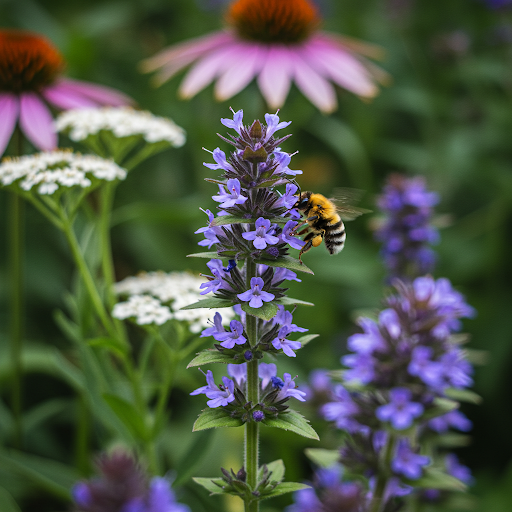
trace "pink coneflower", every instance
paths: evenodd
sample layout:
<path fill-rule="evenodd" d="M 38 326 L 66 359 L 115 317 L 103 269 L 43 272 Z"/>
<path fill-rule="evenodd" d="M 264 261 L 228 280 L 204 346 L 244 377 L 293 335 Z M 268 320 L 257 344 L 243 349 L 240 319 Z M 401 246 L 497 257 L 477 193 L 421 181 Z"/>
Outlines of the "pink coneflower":
<path fill-rule="evenodd" d="M 180 96 L 190 98 L 216 79 L 215 96 L 220 101 L 228 99 L 240 91 L 256 76 L 260 90 L 271 109 L 282 108 L 293 80 L 307 98 L 322 111 L 329 113 L 336 109 L 337 101 L 333 82 L 363 98 L 372 98 L 378 93 L 376 82 L 385 79 L 385 73 L 362 56 L 378 57 L 381 52 L 378 48 L 337 35 L 319 31 L 320 19 L 317 9 L 309 0 L 237 0 L 231 3 L 226 15 L 227 29 L 220 31 L 170 47 L 143 62 L 143 70 L 147 72 L 159 70 L 156 79 L 157 83 L 162 83 L 190 64 L 195 63 L 180 85 Z"/>
<path fill-rule="evenodd" d="M 60 109 L 88 107 L 103 105 L 118 106 L 133 103 L 127 96 L 113 89 L 81 81 L 67 79 L 60 76 L 65 64 L 63 58 L 56 48 L 45 38 L 35 33 L 13 29 L 0 29 L 0 156 L 4 152 L 18 121 L 21 129 L 36 148 L 43 150 L 54 149 L 57 144 L 57 135 L 53 126 L 52 114 L 46 103 Z"/>

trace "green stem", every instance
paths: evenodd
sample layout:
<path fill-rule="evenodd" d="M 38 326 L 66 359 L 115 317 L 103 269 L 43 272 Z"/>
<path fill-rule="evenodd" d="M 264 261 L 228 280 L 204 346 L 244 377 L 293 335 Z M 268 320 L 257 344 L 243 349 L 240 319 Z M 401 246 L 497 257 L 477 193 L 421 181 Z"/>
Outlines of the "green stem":
<path fill-rule="evenodd" d="M 110 220 L 115 188 L 116 183 L 109 182 L 102 187 L 100 192 L 101 196 L 100 201 L 100 217 L 99 221 L 100 237 L 101 259 L 102 271 L 105 282 L 106 290 L 106 302 L 109 308 L 113 308 L 115 301 L 115 297 L 113 291 L 113 286 L 115 282 L 114 269 L 111 249 L 110 226 Z"/>
<path fill-rule="evenodd" d="M 252 421 L 248 421 L 245 425 L 244 454 L 245 466 L 245 470 L 247 474 L 247 484 L 254 490 L 257 484 L 259 461 L 259 423 Z M 259 363 L 257 359 L 253 359 L 247 363 L 247 399 L 253 406 L 259 402 L 259 389 L 260 385 L 259 381 L 258 368 Z M 257 318 L 248 314 L 246 317 L 246 331 L 251 348 L 258 343 L 257 322 Z M 256 276 L 256 264 L 249 257 L 246 261 L 246 286 L 250 289 L 250 282 L 251 278 Z M 245 501 L 245 512 L 257 512 L 259 509 L 259 503 L 256 499 L 249 502 Z"/>
<path fill-rule="evenodd" d="M 81 475 L 85 476 L 88 475 L 90 469 L 89 458 L 89 441 L 91 420 L 86 398 L 82 392 L 77 397 L 77 425 L 75 437 L 75 457 L 76 465 Z"/>
<path fill-rule="evenodd" d="M 371 503 L 370 502 L 369 512 L 381 512 L 384 508 L 385 505 L 384 498 L 385 491 L 389 476 L 389 471 L 395 443 L 395 438 L 392 433 L 388 433 L 388 438 L 386 444 L 383 449 L 383 455 L 382 462 L 377 479 Z"/>
<path fill-rule="evenodd" d="M 9 207 L 9 245 L 10 249 L 9 258 L 9 264 L 11 280 L 10 343 L 13 374 L 11 390 L 11 397 L 14 422 L 14 444 L 20 450 L 23 444 L 22 433 L 22 401 L 23 383 L 22 352 L 23 348 L 22 331 L 23 287 L 23 234 L 24 230 L 23 203 L 20 197 L 14 193 L 11 193 Z"/>

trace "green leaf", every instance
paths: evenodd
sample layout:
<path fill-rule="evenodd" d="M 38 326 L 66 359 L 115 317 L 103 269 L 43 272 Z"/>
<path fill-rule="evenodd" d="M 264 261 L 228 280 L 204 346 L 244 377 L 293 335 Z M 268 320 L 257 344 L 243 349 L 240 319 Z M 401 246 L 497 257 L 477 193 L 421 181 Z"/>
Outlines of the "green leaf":
<path fill-rule="evenodd" d="M 435 489 L 451 491 L 464 491 L 468 488 L 463 482 L 439 469 L 430 467 L 424 469 L 424 475 L 419 479 L 413 480 L 409 480 L 409 483 L 415 487 Z"/>
<path fill-rule="evenodd" d="M 434 407 L 429 409 L 421 416 L 421 420 L 424 421 L 443 415 L 453 410 L 458 408 L 459 405 L 458 402 L 444 398 L 438 398 L 440 397 L 434 399 Z"/>
<path fill-rule="evenodd" d="M 212 428 L 229 427 L 237 427 L 243 425 L 243 422 L 238 418 L 233 418 L 222 408 L 209 408 L 202 411 L 193 425 L 193 431 L 199 431 Z"/>
<path fill-rule="evenodd" d="M 280 482 L 283 480 L 285 472 L 285 467 L 282 459 L 279 459 L 266 464 L 268 470 L 272 473 L 270 477 L 270 481 L 275 481 Z M 264 468 L 262 464 L 259 469 L 258 474 L 258 478 L 260 481 L 263 477 L 263 472 Z"/>
<path fill-rule="evenodd" d="M 19 452 L 11 449 L 9 452 L 0 452 L 0 466 L 7 471 L 20 474 L 26 479 L 57 496 L 67 499 L 70 497 L 70 490 L 80 477 L 73 467 L 64 464 L 51 459 Z"/>
<path fill-rule="evenodd" d="M 318 435 L 313 428 L 309 425 L 309 421 L 305 419 L 302 415 L 295 411 L 289 409 L 287 412 L 280 415 L 276 418 L 266 418 L 261 422 L 267 426 L 278 428 L 294 432 L 304 437 L 316 440 L 319 440 Z"/>
<path fill-rule="evenodd" d="M 148 440 L 148 431 L 144 422 L 144 419 L 133 405 L 122 398 L 116 395 L 104 393 L 103 398 L 110 408 L 127 428 L 136 440 Z"/>
<path fill-rule="evenodd" d="M 199 366 L 206 364 L 213 363 L 233 363 L 233 357 L 230 355 L 222 353 L 215 349 L 206 349 L 197 354 L 197 355 L 187 366 L 187 368 Z"/>
<path fill-rule="evenodd" d="M 187 255 L 187 257 L 203 258 L 208 259 L 219 259 L 219 256 L 217 252 L 213 251 L 209 252 L 195 253 Z"/>
<path fill-rule="evenodd" d="M 107 337 L 96 337 L 85 341 L 90 347 L 97 347 L 104 348 L 122 357 L 127 354 L 127 346 L 122 345 L 119 341 L 113 338 Z"/>
<path fill-rule="evenodd" d="M 226 299 L 222 299 L 214 297 L 210 298 L 204 299 L 197 302 L 183 307 L 179 310 L 185 310 L 203 308 L 218 308 L 231 307 L 235 305 L 236 303 Z"/>
<path fill-rule="evenodd" d="M 263 264 L 275 267 L 281 267 L 286 268 L 290 270 L 308 273 L 313 275 L 314 272 L 304 264 L 301 264 L 299 260 L 294 258 L 290 256 L 283 256 L 276 259 L 272 259 L 260 258 L 255 260 L 256 264 L 257 263 Z"/>
<path fill-rule="evenodd" d="M 278 310 L 276 302 L 264 302 L 260 308 L 254 308 L 250 307 L 248 303 L 243 303 L 241 306 L 242 310 L 246 313 L 257 317 L 267 321 L 272 319 L 276 315 Z"/>
<path fill-rule="evenodd" d="M 293 482 L 283 482 L 279 484 L 273 489 L 269 492 L 264 494 L 260 497 L 259 501 L 266 499 L 272 498 L 278 496 L 288 493 L 309 488 L 311 487 L 308 484 Z"/>
<path fill-rule="evenodd" d="M 229 494 L 228 492 L 222 491 L 224 490 L 213 482 L 216 482 L 221 485 L 226 485 L 226 483 L 223 479 L 219 478 L 212 478 L 194 477 L 193 480 L 198 484 L 202 486 L 212 494 Z"/>
<path fill-rule="evenodd" d="M 449 448 L 462 447 L 469 446 L 472 441 L 469 435 L 454 433 L 455 432 L 436 436 L 435 442 L 437 446 L 440 446 Z"/>
<path fill-rule="evenodd" d="M 208 432 L 204 431 L 196 433 L 193 437 L 193 441 L 182 457 L 180 459 L 175 467 L 176 474 L 178 475 L 177 479 L 173 482 L 174 486 L 179 487 L 189 480 L 198 465 L 204 461 L 205 455 L 214 437 Z"/>
<path fill-rule="evenodd" d="M 255 223 L 257 219 L 255 218 L 248 219 L 231 215 L 223 215 L 225 216 L 216 217 L 210 224 L 210 226 L 218 226 L 232 224 L 240 223 L 242 224 Z M 284 224 L 289 220 L 282 217 L 275 217 L 269 219 L 271 223 Z"/>
<path fill-rule="evenodd" d="M 314 304 L 309 302 L 298 299 L 296 299 L 288 297 L 283 297 L 279 299 L 278 298 L 275 302 L 278 304 L 285 305 L 297 305 L 314 306 Z"/>
<path fill-rule="evenodd" d="M 0 510 L 3 512 L 21 512 L 21 510 L 14 499 L 11 495 L 5 488 L 1 487 L 0 490 Z"/>
<path fill-rule="evenodd" d="M 333 465 L 340 460 L 340 455 L 339 450 L 331 450 L 319 448 L 307 448 L 305 451 L 306 456 L 313 462 L 317 465 L 321 467 L 327 468 Z"/>
<path fill-rule="evenodd" d="M 310 335 L 306 335 L 301 337 L 297 340 L 296 341 L 300 342 L 302 347 L 303 347 L 311 341 L 320 336 L 317 334 L 312 334 Z"/>
<path fill-rule="evenodd" d="M 481 396 L 474 392 L 470 390 L 466 389 L 462 389 L 448 388 L 445 392 L 448 398 L 462 402 L 466 402 L 476 404 L 480 404 L 483 400 Z"/>

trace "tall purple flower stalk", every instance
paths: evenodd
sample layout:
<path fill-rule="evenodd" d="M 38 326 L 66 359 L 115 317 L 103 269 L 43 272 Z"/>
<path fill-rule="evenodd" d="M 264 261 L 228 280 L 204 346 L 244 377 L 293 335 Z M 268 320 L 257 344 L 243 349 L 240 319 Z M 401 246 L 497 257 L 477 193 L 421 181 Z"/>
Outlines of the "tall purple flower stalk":
<path fill-rule="evenodd" d="M 418 276 L 424 275 L 433 269 L 436 257 L 429 245 L 437 243 L 439 237 L 437 231 L 431 224 L 434 206 L 439 202 L 438 194 L 427 190 L 425 180 L 421 177 L 408 177 L 398 174 L 392 174 L 388 179 L 383 192 L 378 200 L 378 204 L 385 217 L 382 225 L 375 233 L 376 239 L 382 242 L 381 255 L 391 280 L 396 277 L 403 279 L 411 279 Z"/>
<path fill-rule="evenodd" d="M 237 133 L 221 140 L 234 146 L 229 157 L 218 147 L 211 153 L 215 163 L 204 163 L 206 167 L 216 172 L 215 179 L 207 179 L 218 185 L 218 193 L 211 198 L 218 203 L 216 215 L 207 209 L 208 225 L 195 232 L 205 237 L 198 244 L 216 250 L 194 256 L 211 258 L 207 264 L 210 271 L 202 293 L 213 292 L 214 297 L 191 305 L 187 309 L 199 307 L 234 307 L 241 319 L 231 321 L 228 329 L 223 326 L 221 313 L 216 313 L 210 326 L 201 333 L 203 337 L 211 336 L 216 342 L 213 348 L 199 353 L 189 366 L 196 366 L 218 362 L 228 363 L 228 376 L 216 381 L 211 370 L 205 373 L 207 384 L 193 391 L 192 395 L 205 394 L 208 406 L 200 415 L 194 426 L 194 431 L 206 428 L 245 425 L 245 466 L 236 473 L 222 468 L 223 477 L 219 479 L 195 479 L 211 492 L 232 494 L 243 498 L 247 511 L 256 511 L 261 498 L 303 488 L 303 484 L 287 482 L 287 491 L 277 491 L 285 471 L 281 460 L 258 467 L 259 424 L 290 430 L 307 437 L 317 439 L 317 435 L 301 415 L 288 407 L 290 397 L 303 402 L 305 393 L 297 389 L 293 376 L 287 373 L 278 378 L 276 365 L 261 362 L 266 355 L 296 357 L 296 353 L 313 335 L 298 336 L 307 330 L 294 324 L 292 314 L 285 306 L 308 303 L 286 297 L 286 281 L 299 280 L 294 270 L 312 272 L 289 254 L 290 249 L 300 249 L 304 243 L 292 233 L 300 216 L 295 206 L 298 187 L 292 181 L 301 171 L 290 169 L 291 156 L 280 149 L 289 135 L 278 137 L 275 133 L 289 126 L 290 122 L 281 122 L 277 114 L 265 114 L 266 125 L 257 120 L 248 127 L 243 124 L 242 110 L 234 113 L 233 119 L 221 119 L 222 123 Z"/>

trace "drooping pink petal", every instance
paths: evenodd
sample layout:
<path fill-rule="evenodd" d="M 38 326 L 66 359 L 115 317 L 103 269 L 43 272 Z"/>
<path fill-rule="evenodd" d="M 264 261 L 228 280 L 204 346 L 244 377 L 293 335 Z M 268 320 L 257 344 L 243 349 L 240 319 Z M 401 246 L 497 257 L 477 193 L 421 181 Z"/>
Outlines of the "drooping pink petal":
<path fill-rule="evenodd" d="M 242 90 L 254 77 L 262 67 L 267 51 L 266 47 L 257 43 L 239 43 L 236 53 L 231 59 L 230 65 L 219 78 L 216 83 L 215 90 L 215 95 L 218 101 L 222 101 L 230 98 Z"/>
<path fill-rule="evenodd" d="M 206 53 L 213 51 L 221 46 L 233 42 L 233 37 L 230 33 L 224 32 L 216 32 L 202 37 L 186 41 L 180 44 L 174 45 L 141 62 L 141 68 L 143 72 L 150 72 L 162 68 L 156 77 L 157 84 L 161 84 L 192 62 Z"/>
<path fill-rule="evenodd" d="M 3 154 L 8 144 L 15 127 L 19 112 L 19 101 L 17 96 L 11 93 L 0 93 L 0 156 Z"/>
<path fill-rule="evenodd" d="M 54 149 L 57 145 L 57 135 L 54 128 L 51 112 L 38 95 L 32 92 L 25 92 L 20 95 L 20 112 L 19 119 L 21 129 L 34 146 L 41 150 L 49 150 Z"/>
<path fill-rule="evenodd" d="M 298 51 L 294 51 L 292 60 L 295 82 L 304 95 L 320 110 L 326 113 L 332 113 L 337 107 L 337 101 L 335 91 L 332 85 L 305 60 Z"/>
<path fill-rule="evenodd" d="M 118 90 L 109 87 L 97 85 L 93 83 L 65 78 L 63 78 L 58 82 L 61 87 L 61 91 L 65 89 L 73 93 L 81 95 L 87 99 L 94 101 L 98 105 L 118 106 L 129 105 L 134 103 L 133 99 Z"/>
<path fill-rule="evenodd" d="M 96 107 L 97 103 L 94 101 L 87 98 L 80 94 L 75 92 L 68 86 L 59 82 L 45 88 L 41 92 L 42 96 L 50 103 L 61 109 L 70 109 L 90 107 Z"/>
<path fill-rule="evenodd" d="M 180 86 L 179 93 L 182 97 L 187 99 L 192 97 L 208 85 L 229 66 L 233 65 L 236 54 L 238 49 L 238 45 L 230 45 L 221 48 L 207 55 L 198 61 L 187 74 Z"/>
<path fill-rule="evenodd" d="M 282 107 L 288 94 L 291 84 L 293 73 L 292 58 L 289 51 L 285 45 L 275 46 L 269 48 L 263 68 L 258 77 L 258 85 L 269 107 L 275 109 Z"/>
<path fill-rule="evenodd" d="M 360 96 L 369 98 L 373 97 L 378 93 L 378 89 L 368 69 L 355 57 L 346 50 L 334 42 L 329 43 L 322 41 L 311 40 L 304 49 L 303 55 L 309 64 L 320 73 L 330 78 L 342 87 Z"/>

